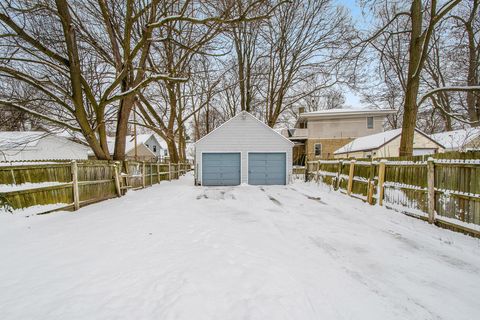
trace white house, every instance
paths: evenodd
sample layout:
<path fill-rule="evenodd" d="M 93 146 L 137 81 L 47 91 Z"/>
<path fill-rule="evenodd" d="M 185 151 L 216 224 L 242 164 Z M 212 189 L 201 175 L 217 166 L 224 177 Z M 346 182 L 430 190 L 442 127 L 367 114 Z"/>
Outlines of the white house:
<path fill-rule="evenodd" d="M 168 152 L 164 140 L 151 133 L 146 134 L 137 134 L 137 161 L 155 161 L 164 158 L 168 156 Z M 135 138 L 132 134 L 126 137 L 125 150 L 125 159 L 130 160 L 135 160 Z M 111 155 L 113 155 L 115 146 L 115 137 L 107 137 L 107 142 L 109 151 Z M 93 157 L 94 155 L 91 150 L 88 156 Z"/>
<path fill-rule="evenodd" d="M 334 152 L 335 158 L 348 158 L 352 157 L 357 158 L 365 158 L 370 157 L 374 158 L 385 157 L 395 157 L 399 156 L 400 142 L 402 129 L 396 129 L 358 138 L 345 145 Z M 434 140 L 424 133 L 419 130 L 415 129 L 413 151 L 413 155 L 421 155 L 432 154 L 445 151 L 443 145 Z"/>
<path fill-rule="evenodd" d="M 195 183 L 207 186 L 214 186 L 237 185 L 244 183 L 255 185 L 267 185 L 271 184 L 282 185 L 289 183 L 292 169 L 292 153 L 293 143 L 247 112 L 243 111 L 232 118 L 199 140 L 195 144 Z"/>
<path fill-rule="evenodd" d="M 42 160 L 87 159 L 90 148 L 88 146 L 74 142 L 63 136 L 59 136 L 51 133 L 36 131 L 11 131 L 7 132 L 0 132 L 0 161 Z"/>
<path fill-rule="evenodd" d="M 455 151 L 480 150 L 480 128 L 470 128 L 468 129 L 463 129 L 457 130 L 438 133 L 430 135 L 431 138 L 439 142 L 445 147 L 445 151 Z"/>

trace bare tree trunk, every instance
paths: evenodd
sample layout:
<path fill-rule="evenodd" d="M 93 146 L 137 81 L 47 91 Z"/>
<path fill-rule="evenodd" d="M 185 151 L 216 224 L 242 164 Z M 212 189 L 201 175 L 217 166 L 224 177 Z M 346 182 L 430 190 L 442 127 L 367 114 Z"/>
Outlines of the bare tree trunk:
<path fill-rule="evenodd" d="M 125 156 L 125 150 L 126 138 L 128 131 L 128 123 L 135 99 L 134 95 L 127 98 L 121 101 L 118 112 L 117 119 L 117 123 L 115 135 L 115 143 L 114 160 L 124 160 Z"/>
<path fill-rule="evenodd" d="M 402 156 L 411 156 L 413 153 L 413 149 L 414 135 L 416 124 L 418 108 L 417 101 L 420 79 L 419 75 L 420 75 L 422 52 L 423 47 L 422 46 L 423 41 L 422 32 L 422 23 L 423 17 L 421 0 L 413 0 L 411 7 L 411 19 L 412 27 L 409 50 L 409 61 L 405 99 L 402 131 L 399 155 Z"/>
<path fill-rule="evenodd" d="M 468 71 L 467 86 L 479 86 L 479 81 L 478 74 L 477 74 L 480 62 L 479 60 L 480 56 L 480 52 L 478 47 L 480 44 L 476 45 L 475 36 L 475 32 L 472 23 L 478 11 L 479 1 L 475 0 L 473 6 L 470 18 L 465 24 L 465 29 L 467 33 L 468 39 L 469 58 L 468 67 Z M 480 126 L 480 122 L 478 122 L 480 119 L 480 98 L 477 93 L 473 92 L 467 92 L 467 110 L 470 122 L 475 122 L 474 126 Z"/>
<path fill-rule="evenodd" d="M 95 133 L 90 127 L 85 109 L 83 98 L 83 90 L 81 76 L 80 60 L 78 52 L 75 29 L 69 10 L 68 3 L 64 0 L 56 0 L 57 11 L 61 21 L 66 44 L 69 63 L 68 64 L 70 75 L 70 81 L 72 93 L 72 101 L 75 107 L 75 115 L 85 137 L 95 155 L 99 159 L 110 159 L 108 148 L 103 150 L 101 145 L 95 137 Z M 106 136 L 101 139 L 106 141 Z"/>
<path fill-rule="evenodd" d="M 179 161 L 179 157 L 176 144 L 174 139 L 170 140 L 171 139 L 167 139 L 166 141 L 169 153 L 170 162 L 175 163 L 176 163 Z"/>

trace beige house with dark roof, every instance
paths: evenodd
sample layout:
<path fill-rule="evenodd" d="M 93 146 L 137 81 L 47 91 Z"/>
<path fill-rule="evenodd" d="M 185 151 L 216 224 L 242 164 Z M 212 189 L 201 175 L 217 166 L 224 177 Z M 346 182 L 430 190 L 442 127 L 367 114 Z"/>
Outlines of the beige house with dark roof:
<path fill-rule="evenodd" d="M 338 149 L 359 137 L 370 135 L 384 131 L 384 125 L 387 115 L 396 113 L 396 110 L 352 109 L 332 109 L 312 112 L 301 112 L 293 129 L 286 130 L 284 133 L 289 139 L 295 143 L 294 154 L 294 164 L 302 164 L 305 160 L 326 159 L 334 157 L 334 152 Z"/>

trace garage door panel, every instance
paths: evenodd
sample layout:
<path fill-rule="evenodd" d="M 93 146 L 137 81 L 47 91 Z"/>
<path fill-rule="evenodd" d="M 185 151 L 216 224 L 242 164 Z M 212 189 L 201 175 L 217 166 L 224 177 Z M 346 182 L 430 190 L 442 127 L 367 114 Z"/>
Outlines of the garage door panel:
<path fill-rule="evenodd" d="M 286 184 L 286 153 L 249 153 L 248 158 L 248 178 L 249 184 L 256 185 L 282 185 Z"/>
<path fill-rule="evenodd" d="M 217 186 L 240 185 L 240 153 L 204 153 L 202 156 L 202 185 L 209 186 Z"/>

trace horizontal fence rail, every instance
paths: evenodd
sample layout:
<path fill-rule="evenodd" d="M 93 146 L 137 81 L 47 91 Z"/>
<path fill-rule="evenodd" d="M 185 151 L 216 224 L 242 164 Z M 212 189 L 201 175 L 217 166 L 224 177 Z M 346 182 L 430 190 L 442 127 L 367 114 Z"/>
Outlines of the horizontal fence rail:
<path fill-rule="evenodd" d="M 0 207 L 16 210 L 38 205 L 49 205 L 64 204 L 54 210 L 75 210 L 84 205 L 124 195 L 128 189 L 139 189 L 148 187 L 166 180 L 177 179 L 191 169 L 191 165 L 187 163 L 155 163 L 132 161 L 117 162 L 96 160 L 76 161 L 67 162 L 47 162 L 43 164 L 37 160 L 33 164 L 25 163 L 16 166 L 14 162 L 0 164 Z"/>
<path fill-rule="evenodd" d="M 372 205 L 378 204 L 430 222 L 443 227 L 462 232 L 475 236 L 480 236 L 480 153 L 467 153 L 471 156 L 479 158 L 468 159 L 464 154 L 457 159 L 449 159 L 446 155 L 436 158 L 413 157 L 407 160 L 399 160 L 395 158 L 376 160 L 330 160 L 308 161 L 303 171 L 306 181 L 313 181 L 321 183 L 352 197 L 358 198 Z M 301 169 L 297 167 L 296 173 L 301 175 Z"/>

